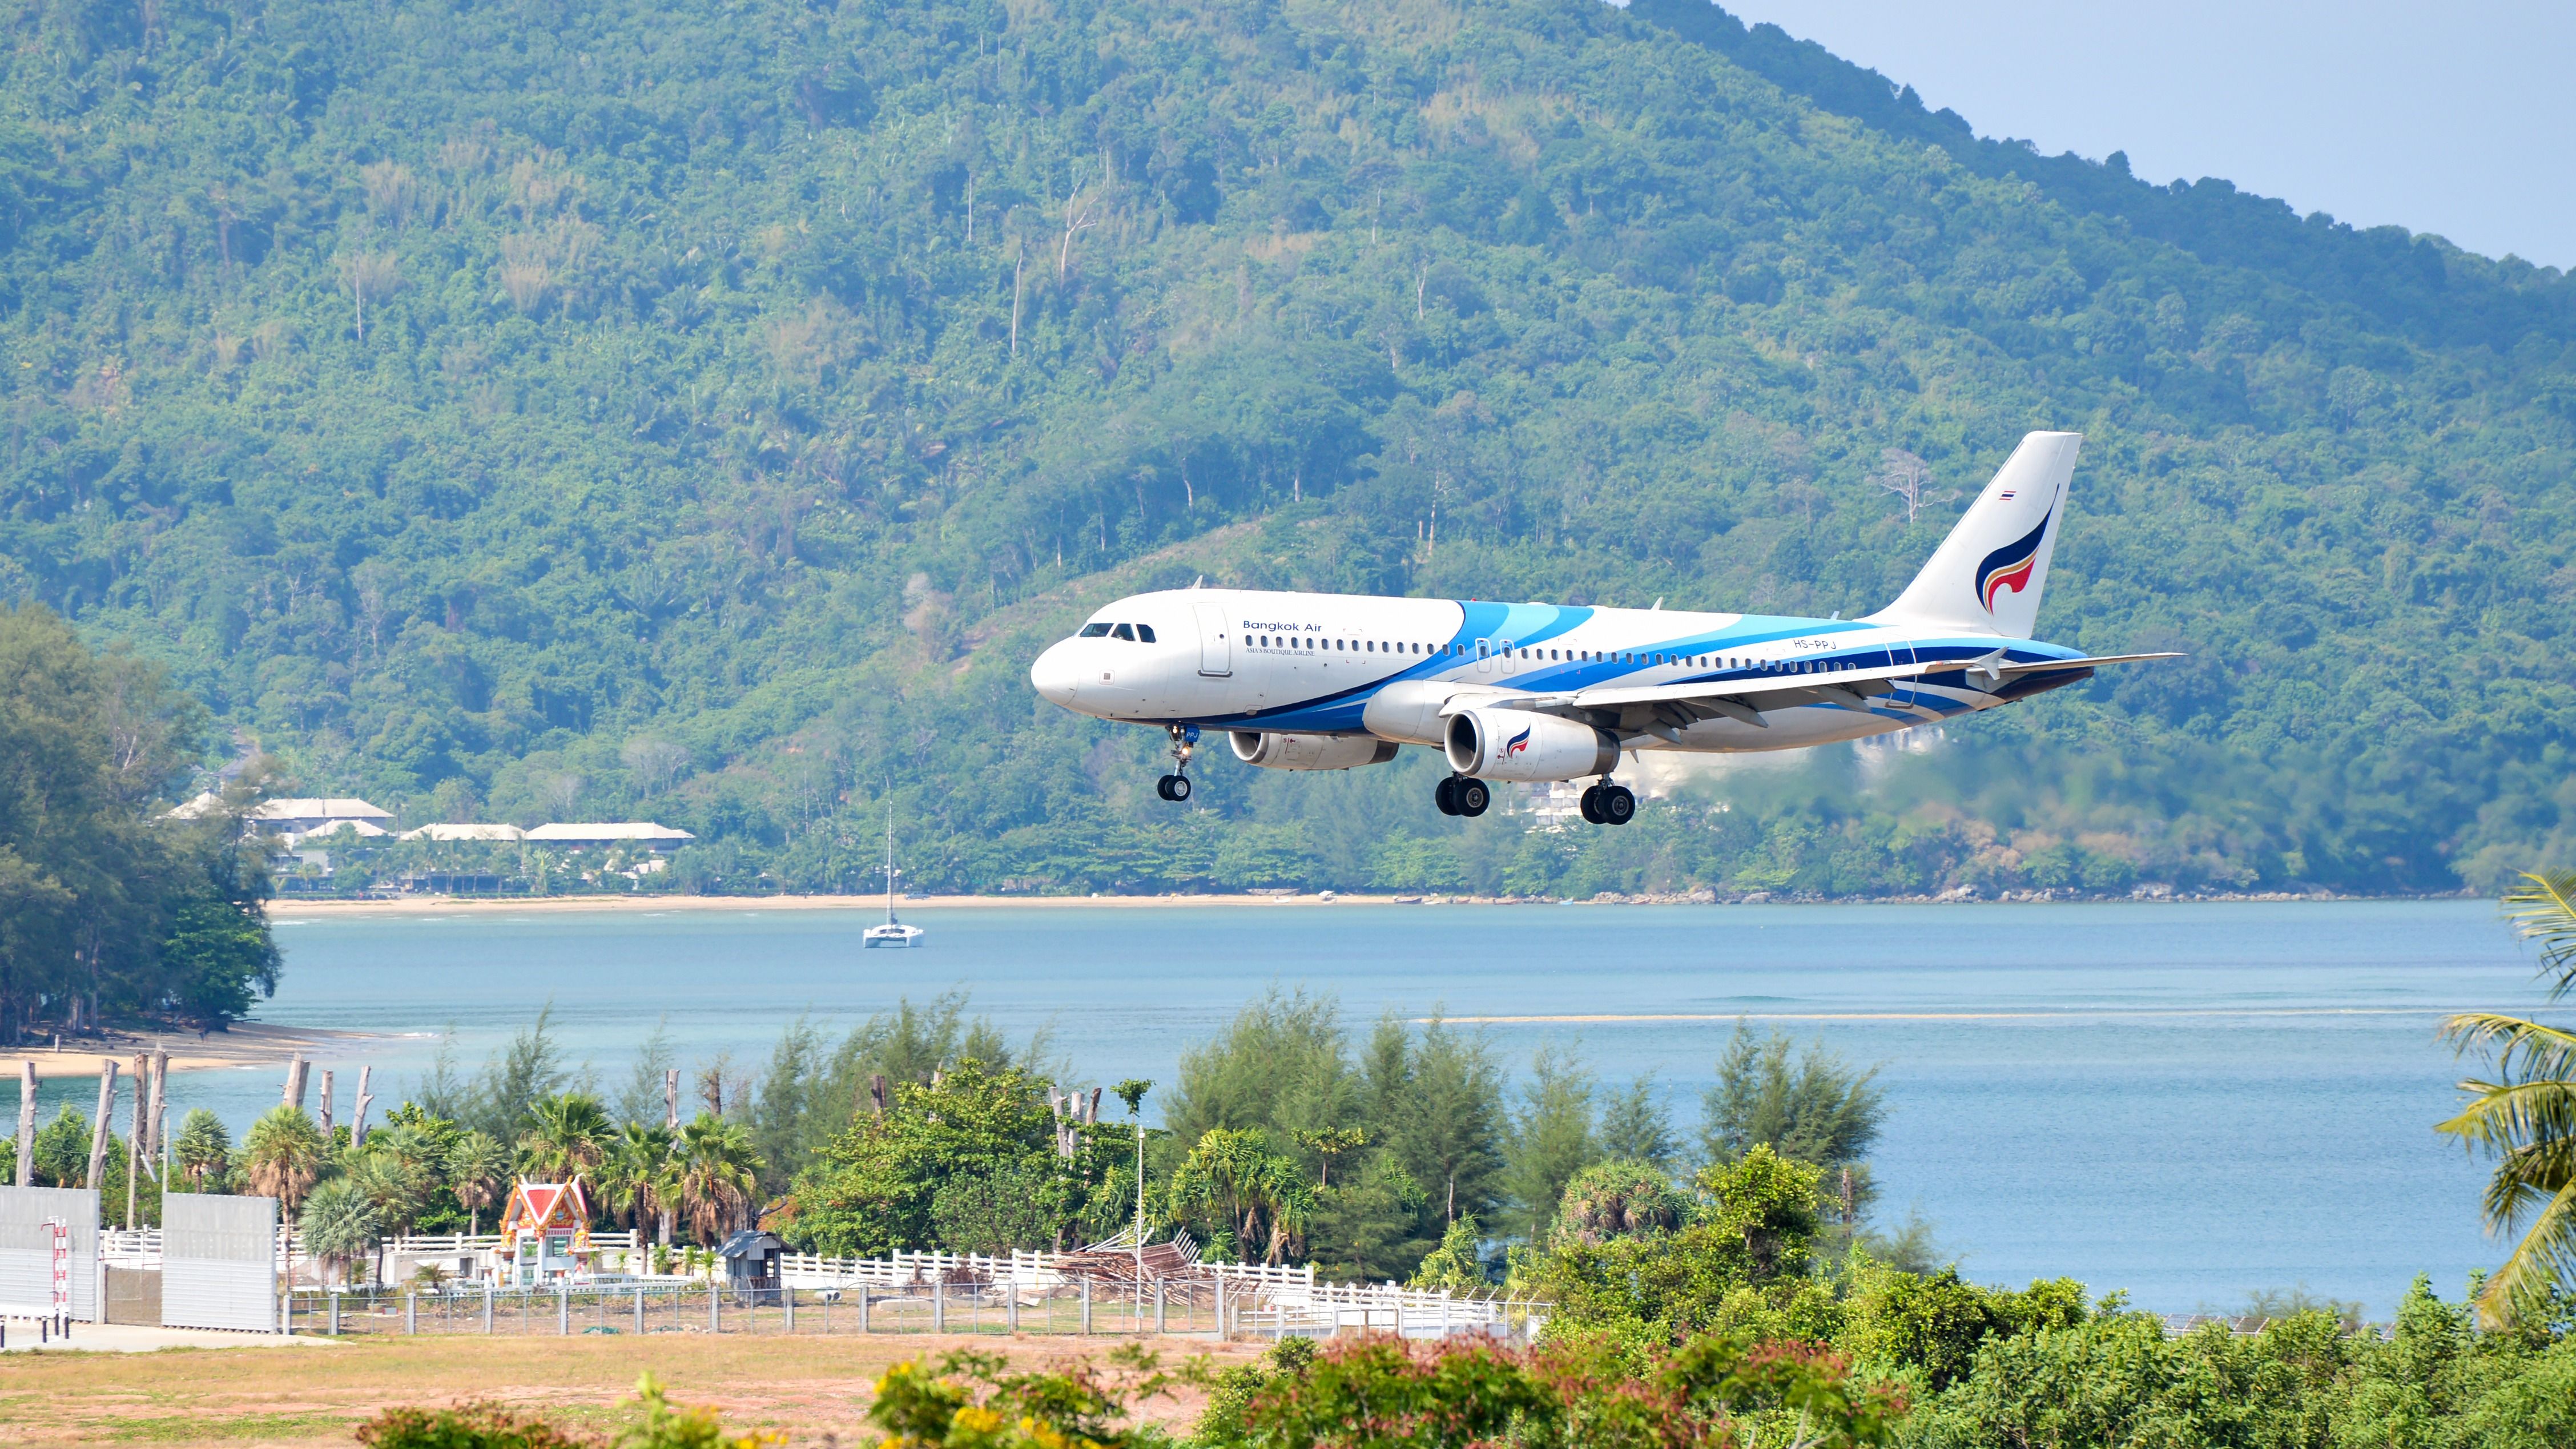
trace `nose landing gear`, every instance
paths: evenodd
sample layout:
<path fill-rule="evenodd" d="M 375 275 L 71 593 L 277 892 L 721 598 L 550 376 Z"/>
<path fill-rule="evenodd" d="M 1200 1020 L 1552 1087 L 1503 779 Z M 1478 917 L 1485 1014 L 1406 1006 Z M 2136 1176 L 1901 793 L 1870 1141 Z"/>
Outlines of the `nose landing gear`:
<path fill-rule="evenodd" d="M 1442 813 L 1453 816 L 1474 817 L 1485 813 L 1490 803 L 1490 789 L 1483 781 L 1470 777 L 1453 775 L 1440 780 L 1435 792 L 1435 802 Z"/>
<path fill-rule="evenodd" d="M 1156 790 L 1160 799 L 1176 803 L 1188 801 L 1192 792 L 1192 783 L 1186 772 L 1200 734 L 1199 727 L 1174 725 L 1166 728 L 1171 740 L 1171 752 L 1175 762 L 1175 771 L 1157 779 Z"/>
<path fill-rule="evenodd" d="M 1633 818 L 1636 806 L 1633 795 L 1627 788 L 1614 784 L 1606 778 L 1583 791 L 1580 801 L 1580 813 L 1588 823 L 1623 826 Z"/>

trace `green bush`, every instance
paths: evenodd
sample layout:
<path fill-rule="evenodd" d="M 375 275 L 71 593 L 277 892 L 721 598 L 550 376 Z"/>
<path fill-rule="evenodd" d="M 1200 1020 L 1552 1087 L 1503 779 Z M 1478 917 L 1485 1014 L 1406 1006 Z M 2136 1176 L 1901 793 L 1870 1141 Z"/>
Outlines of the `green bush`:
<path fill-rule="evenodd" d="M 603 1449 L 599 1438 L 562 1431 L 541 1418 L 492 1404 L 471 1404 L 449 1409 L 389 1408 L 356 1429 L 356 1439 L 368 1449 Z"/>

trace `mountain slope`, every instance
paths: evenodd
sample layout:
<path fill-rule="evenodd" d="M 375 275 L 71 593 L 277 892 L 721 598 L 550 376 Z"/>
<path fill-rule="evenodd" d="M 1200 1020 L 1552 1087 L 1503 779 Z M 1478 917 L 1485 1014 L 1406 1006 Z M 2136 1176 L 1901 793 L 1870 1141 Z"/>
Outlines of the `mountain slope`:
<path fill-rule="evenodd" d="M 1685 4 L 935 4 L 828 7 L 629 0 L 588 6 L 166 7 L 61 4 L 18 12 L 0 129 L 11 429 L 0 584 L 157 656 L 317 790 L 370 793 L 412 815 L 655 813 L 708 836 L 690 877 L 831 887 L 863 877 L 882 800 L 900 800 L 923 884 L 1027 888 L 1319 882 L 1564 890 L 1690 883 L 1829 891 L 2132 882 L 2444 890 L 2565 847 L 2570 805 L 2556 778 L 2576 712 L 2563 646 L 2572 420 L 2567 279 L 2419 240 L 2277 221 L 2257 201 L 2150 189 L 1974 140 L 1831 67 Z M 2080 427 L 2090 440 L 2042 629 L 2087 648 L 2184 647 L 2194 657 L 1982 720 L 1895 774 L 1731 775 L 1615 840 L 1467 831 L 1427 810 L 1428 760 L 1326 781 L 1212 768 L 1207 813 L 1175 819 L 1144 792 L 1154 742 L 1048 712 L 1019 677 L 1034 647 L 1114 586 L 1185 581 L 1814 610 L 1884 603 L 1948 526 L 1948 507 L 1906 513 L 1872 478 L 1893 447 L 1970 490 L 2030 426 Z"/>

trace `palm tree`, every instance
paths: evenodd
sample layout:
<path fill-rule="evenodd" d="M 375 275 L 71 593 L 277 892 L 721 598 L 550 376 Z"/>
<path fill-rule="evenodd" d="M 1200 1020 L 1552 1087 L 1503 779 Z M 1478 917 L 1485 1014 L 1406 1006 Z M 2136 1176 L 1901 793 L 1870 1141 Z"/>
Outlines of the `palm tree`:
<path fill-rule="evenodd" d="M 449 1150 L 446 1165 L 450 1188 L 460 1204 L 469 1210 L 469 1234 L 479 1234 L 479 1213 L 497 1203 L 505 1193 L 513 1164 L 509 1150 L 496 1139 L 480 1131 L 470 1131 L 459 1137 Z"/>
<path fill-rule="evenodd" d="M 1202 1134 L 1172 1179 L 1171 1192 L 1179 1207 L 1208 1209 L 1224 1220 L 1241 1256 L 1260 1251 L 1266 1262 L 1281 1262 L 1292 1236 L 1305 1228 L 1315 1201 L 1295 1162 L 1267 1151 L 1266 1141 L 1256 1132 L 1216 1127 Z"/>
<path fill-rule="evenodd" d="M 645 1216 L 660 1210 L 667 1201 L 675 1143 L 674 1134 L 658 1124 L 628 1123 L 610 1146 L 596 1173 L 603 1206 L 621 1223 L 640 1230 Z"/>
<path fill-rule="evenodd" d="M 349 1267 L 372 1254 L 379 1240 L 381 1223 L 376 1209 L 358 1185 L 348 1178 L 337 1178 L 315 1189 L 296 1220 L 307 1253 L 328 1270 L 336 1269 L 345 1283 Z"/>
<path fill-rule="evenodd" d="M 193 1191 L 204 1192 L 210 1177 L 220 1182 L 227 1167 L 231 1149 L 229 1136 L 220 1118 L 206 1108 L 196 1108 L 188 1113 L 172 1143 L 172 1153 L 177 1166 L 187 1175 Z"/>
<path fill-rule="evenodd" d="M 432 1184 L 429 1143 L 414 1129 L 395 1125 L 371 1134 L 365 1150 L 349 1162 L 344 1172 L 375 1205 L 387 1228 L 397 1233 L 407 1232 L 420 1215 Z"/>
<path fill-rule="evenodd" d="M 397 1236 L 408 1233 L 416 1223 L 434 1184 L 426 1157 L 426 1144 L 414 1128 L 392 1127 L 370 1135 L 366 1148 L 347 1161 L 338 1180 L 355 1188 L 373 1208 L 380 1226 L 388 1233 Z M 381 1277 L 382 1263 L 376 1264 Z"/>
<path fill-rule="evenodd" d="M 322 1171 L 327 1147 L 313 1119 L 300 1108 L 282 1103 L 257 1119 L 245 1137 L 243 1154 L 249 1182 L 255 1194 L 278 1197 L 286 1211 L 293 1214 Z"/>
<path fill-rule="evenodd" d="M 754 1189 L 759 1160 L 745 1129 L 710 1112 L 704 1112 L 681 1129 L 673 1162 L 672 1202 L 702 1244 L 714 1246 L 729 1227 L 737 1225 Z"/>
<path fill-rule="evenodd" d="M 2484 1216 L 2490 1232 L 2510 1233 L 2529 1225 L 2506 1261 L 2488 1281 L 2478 1303 L 2479 1318 L 2488 1327 L 2508 1327 L 2541 1306 L 2554 1287 L 2576 1283 L 2576 1032 L 2506 1015 L 2478 1013 L 2451 1016 L 2441 1031 L 2463 1055 L 2473 1048 L 2493 1055 L 2495 1080 L 2469 1079 L 2459 1085 L 2471 1098 L 2464 1111 L 2438 1128 L 2500 1160 L 2484 1196 Z M 2548 996 L 2556 1002 L 2576 983 L 2576 872 L 2526 873 L 2527 887 L 2506 895 L 2504 903 L 2525 937 L 2541 944 L 2541 975 L 2555 977 Z"/>
<path fill-rule="evenodd" d="M 593 1172 L 605 1156 L 613 1132 L 609 1119 L 597 1099 L 580 1092 L 566 1092 L 538 1100 L 530 1107 L 530 1125 L 519 1141 L 522 1168 L 541 1180 L 567 1182 Z"/>

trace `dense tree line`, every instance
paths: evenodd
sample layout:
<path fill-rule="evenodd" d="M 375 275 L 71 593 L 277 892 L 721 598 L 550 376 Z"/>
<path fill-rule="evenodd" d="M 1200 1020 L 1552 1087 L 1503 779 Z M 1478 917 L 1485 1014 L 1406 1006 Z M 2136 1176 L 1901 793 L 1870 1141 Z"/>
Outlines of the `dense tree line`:
<path fill-rule="evenodd" d="M 233 781 L 187 819 L 170 812 L 194 774 L 206 716 L 194 701 L 172 689 L 162 668 L 122 649 L 95 653 L 43 606 L 0 607 L 0 1042 L 140 1017 L 204 1028 L 226 1025 L 275 987 L 279 961 L 261 909 L 267 883 L 263 859 L 243 838 L 242 815 L 256 798 L 253 782 Z"/>
<path fill-rule="evenodd" d="M 1355 1344 L 1288 1350 L 1214 1376 L 1194 1443 L 1330 1443 L 1359 1399 L 1442 1422 L 1497 1412 L 1478 1442 L 1623 1443 L 1597 1416 L 1673 1393 L 1694 1414 L 1716 1402 L 1686 1383 L 1735 1384 L 1726 1422 L 1785 1430 L 1800 1406 L 1867 1429 L 1857 1442 L 1934 1446 L 2022 1443 L 2545 1449 L 2576 1430 L 2576 1316 L 2545 1216 L 2517 1258 L 2515 1293 L 2486 1295 L 2491 1323 L 2417 1281 L 2385 1332 L 2361 1331 L 2357 1308 L 2273 1297 L 2248 1306 L 2271 1321 L 2249 1336 L 2213 1324 L 2185 1334 L 2069 1279 L 2011 1289 L 1973 1284 L 1915 1231 L 1870 1232 L 1866 1159 L 1882 1114 L 1873 1076 L 1820 1045 L 1739 1030 L 1722 1051 L 1695 1133 L 1676 1129 L 1651 1080 L 1604 1088 L 1573 1054 L 1552 1047 L 1510 1073 L 1483 1038 L 1437 1021 L 1381 1020 L 1354 1038 L 1328 1000 L 1274 993 L 1186 1055 L 1176 1082 L 1086 1087 L 1043 1039 L 1012 1046 L 951 996 L 881 1014 L 835 1043 L 801 1022 L 756 1066 L 716 1058 L 685 1071 L 695 1116 L 669 1131 L 671 1051 L 657 1035 L 619 1083 L 566 1063 L 541 1018 L 468 1074 L 444 1060 L 366 1140 L 287 1105 L 269 1111 L 234 1145 L 210 1113 L 190 1113 L 172 1151 L 189 1189 L 266 1192 L 286 1199 L 315 1255 L 357 1277 L 388 1234 L 486 1225 L 515 1177 L 584 1180 L 599 1220 L 687 1250 L 756 1220 L 825 1252 L 1057 1248 L 1105 1238 L 1134 1221 L 1142 1108 L 1157 1099 L 1164 1125 L 1145 1130 L 1143 1211 L 1155 1236 L 1186 1228 L 1217 1256 L 1310 1262 L 1333 1277 L 1389 1277 L 1546 1305 L 1533 1353 Z M 39 1181 L 86 1171 L 87 1125 L 69 1111 L 39 1135 Z M 2498 1184 L 2558 1182 L 2546 1121 L 2509 1150 Z M 2552 882 L 2525 900 L 2526 924 L 2564 968 L 2567 910 Z M 1635 1443 L 1668 1443 L 1640 1425 L 1697 1423 L 1640 1410 Z M 2537 1104 L 2565 1083 L 2531 1079 L 2509 1089 Z"/>
<path fill-rule="evenodd" d="M 1252 1365 L 1193 1369 L 1208 1406 L 1185 1436 L 1120 1422 L 1129 1397 L 1169 1383 L 1152 1364 L 1031 1377 L 974 1356 L 900 1368 L 878 1387 L 879 1424 L 938 1435 L 896 1442 L 1042 1443 L 1030 1424 L 1051 1424 L 1097 1443 L 1671 1445 L 1708 1442 L 1957 1446 L 2039 1443 L 2082 1449 L 2158 1444 L 2330 1449 L 2398 1444 L 2460 1449 L 2554 1449 L 2576 1431 L 2576 1299 L 2542 1285 L 2517 1319 L 2489 1329 L 2418 1279 L 2382 1333 L 2339 1305 L 2265 1302 L 2254 1333 L 2213 1322 L 2186 1333 L 2066 1278 L 1989 1288 L 1909 1246 L 1854 1232 L 1846 1154 L 1866 1147 L 1877 1119 L 1870 1079 L 1825 1051 L 1740 1032 L 1722 1057 L 1696 1144 L 1685 1144 L 1655 1110 L 1613 1103 L 1595 1117 L 1563 1111 L 1580 1068 L 1546 1055 L 1506 1094 L 1482 1044 L 1435 1024 L 1380 1023 L 1354 1060 L 1326 1002 L 1273 996 L 1193 1053 L 1167 1097 L 1147 1192 L 1161 1229 L 1187 1221 L 1221 1251 L 1300 1239 L 1317 1260 L 1414 1232 L 1415 1285 L 1509 1292 L 1545 1317 L 1535 1347 L 1288 1342 Z M 852 1126 L 819 1149 L 770 1220 L 846 1248 L 1031 1246 L 1117 1227 L 1130 1207 L 1129 1126 L 1075 1107 L 1031 1070 L 1042 1052 L 999 1066 L 944 1053 L 978 1030 L 945 1002 L 876 1019 L 827 1057 L 869 1069 L 913 1058 L 923 1074 L 857 1106 Z M 1335 1226 L 1367 1214 L 1327 1184 L 1439 1172 L 1423 1143 L 1475 1140 L 1480 1119 L 1511 1123 L 1466 1199 L 1509 1220 L 1505 1254 L 1447 1202 L 1344 1241 Z M 1616 1140 L 1628 1156 L 1541 1153 L 1554 1116 Z M 984 1437 L 968 1407 L 1017 1405 L 1026 1439 Z M 785 1080 L 815 1080 L 814 1048 L 790 1032 Z M 495 1101 L 513 1072 L 504 1052 L 474 1090 Z M 1550 1164 L 1589 1158 L 1556 1181 L 1551 1210 L 1536 1216 Z M 1151 1085 L 1130 1081 L 1118 1093 L 1132 1115 Z M 537 1031 L 515 1053 L 546 1055 Z"/>
<path fill-rule="evenodd" d="M 700 834 L 672 881 L 715 891 L 864 887 L 885 803 L 900 806 L 916 885 L 992 890 L 1193 889 L 1282 884 L 1569 892 L 1693 887 L 1847 894 L 1949 887 L 2482 889 L 2565 851 L 2566 652 L 2570 282 L 2389 228 L 2360 232 L 2207 182 L 2179 190 L 1975 136 L 1868 73 L 1687 0 L 1631 8 L 1510 0 L 1412 6 L 925 3 L 832 8 L 629 0 L 574 11 L 67 1 L 16 10 L 0 65 L 0 342 L 9 419 L 0 493 L 0 589 L 129 642 L 320 792 L 368 794 L 413 820 L 654 815 Z M 2044 626 L 2087 648 L 2180 647 L 2192 656 L 1959 727 L 1929 756 L 1684 781 L 1632 832 L 1538 836 L 1430 812 L 1427 757 L 1324 782 L 1215 766 L 1189 813 L 1150 798 L 1152 741 L 1036 706 L 1021 675 L 1034 650 L 1114 591 L 1190 582 L 1846 612 L 1888 599 L 1954 516 L 1883 490 L 1891 448 L 1946 494 L 1972 488 L 2030 425 L 2081 427 L 2088 443 Z"/>

